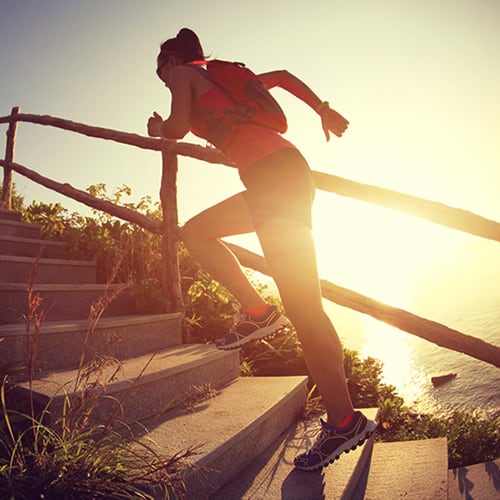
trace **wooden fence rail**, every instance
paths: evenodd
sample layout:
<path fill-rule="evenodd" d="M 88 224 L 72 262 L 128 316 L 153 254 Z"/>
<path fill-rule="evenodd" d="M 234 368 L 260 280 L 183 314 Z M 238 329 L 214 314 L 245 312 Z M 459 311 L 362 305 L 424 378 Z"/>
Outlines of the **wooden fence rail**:
<path fill-rule="evenodd" d="M 18 113 L 14 116 L 8 116 L 0 117 L 0 123 L 25 122 L 54 127 L 78 133 L 90 137 L 108 140 L 149 150 L 161 151 L 167 147 L 177 154 L 184 156 L 202 159 L 207 162 L 212 163 L 234 166 L 228 158 L 220 152 L 214 148 L 207 148 L 198 145 L 142 136 L 137 134 L 114 130 L 102 127 L 93 126 L 47 115 L 39 115 Z"/>
<path fill-rule="evenodd" d="M 500 242 L 500 223 L 483 217 L 462 209 L 448 206 L 444 204 L 391 190 L 371 185 L 364 184 L 324 173 L 314 172 L 314 178 L 317 188 L 330 192 L 379 205 L 428 220 L 435 223 L 485 238 L 491 239 Z"/>
<path fill-rule="evenodd" d="M 164 257 L 163 286 L 173 310 L 183 311 L 177 255 L 177 242 L 178 228 L 176 194 L 177 156 L 182 155 L 212 163 L 235 167 L 227 157 L 215 149 L 196 145 L 146 137 L 121 131 L 87 125 L 56 117 L 19 113 L 19 108 L 13 108 L 11 115 L 0 118 L 0 123 L 9 123 L 5 159 L 0 161 L 0 166 L 4 167 L 4 182 L 1 202 L 4 208 L 10 208 L 10 201 L 12 182 L 12 170 L 44 186 L 92 207 L 133 223 L 162 236 L 162 249 Z M 88 136 L 117 142 L 162 153 L 162 177 L 160 195 L 164 217 L 163 222 L 156 221 L 134 211 L 97 198 L 66 183 L 61 183 L 46 177 L 24 166 L 14 162 L 14 146 L 17 123 L 21 121 L 60 128 Z M 380 205 L 429 220 L 433 222 L 500 242 L 500 224 L 467 211 L 447 206 L 440 203 L 318 172 L 312 172 L 317 188 L 326 191 Z M 400 309 L 382 303 L 324 280 L 322 284 L 323 297 L 338 304 L 366 314 L 446 348 L 460 352 L 499 367 L 500 363 L 500 347 L 488 343 Z M 235 245 L 229 245 L 243 264 L 264 273 L 268 273 L 265 259 Z"/>

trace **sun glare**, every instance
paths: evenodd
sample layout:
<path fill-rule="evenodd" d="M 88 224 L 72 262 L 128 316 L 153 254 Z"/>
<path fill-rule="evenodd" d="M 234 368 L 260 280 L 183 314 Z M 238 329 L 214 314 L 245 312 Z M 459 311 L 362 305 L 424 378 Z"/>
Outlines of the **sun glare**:
<path fill-rule="evenodd" d="M 331 195 L 327 198 L 321 194 L 315 204 L 314 225 L 314 232 L 318 250 L 318 258 L 321 276 L 337 284 L 347 287 L 376 299 L 398 307 L 408 307 L 413 289 L 427 270 L 433 268 L 435 264 L 457 250 L 450 232 L 434 224 L 387 209 Z"/>
<path fill-rule="evenodd" d="M 365 342 L 361 350 L 361 357 L 371 356 L 383 362 L 383 382 L 397 386 L 398 394 L 404 394 L 407 402 L 416 400 L 424 393 L 425 386 L 428 385 L 428 378 L 424 370 L 419 364 L 413 340 L 410 336 L 372 318 L 364 315 L 362 321 L 365 334 Z"/>

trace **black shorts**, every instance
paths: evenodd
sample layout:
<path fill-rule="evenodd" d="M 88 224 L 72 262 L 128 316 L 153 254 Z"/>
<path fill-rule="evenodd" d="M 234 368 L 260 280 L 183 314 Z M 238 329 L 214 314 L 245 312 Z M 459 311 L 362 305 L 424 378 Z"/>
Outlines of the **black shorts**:
<path fill-rule="evenodd" d="M 298 150 L 291 148 L 286 148 L 270 155 L 248 167 L 241 175 L 241 179 L 247 190 L 244 195 L 249 207 L 255 227 L 257 228 L 272 217 L 288 218 L 312 228 L 312 206 L 315 188 L 310 169 L 306 161 Z"/>

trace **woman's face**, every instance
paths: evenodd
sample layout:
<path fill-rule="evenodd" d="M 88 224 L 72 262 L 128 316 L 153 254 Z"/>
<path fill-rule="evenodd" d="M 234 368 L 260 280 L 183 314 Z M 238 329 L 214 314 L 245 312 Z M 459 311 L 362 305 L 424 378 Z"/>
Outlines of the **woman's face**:
<path fill-rule="evenodd" d="M 161 66 L 157 72 L 157 73 L 160 78 L 165 84 L 168 88 L 168 79 L 171 69 L 177 65 L 177 61 L 175 57 L 169 57 L 167 61 L 161 65 Z"/>

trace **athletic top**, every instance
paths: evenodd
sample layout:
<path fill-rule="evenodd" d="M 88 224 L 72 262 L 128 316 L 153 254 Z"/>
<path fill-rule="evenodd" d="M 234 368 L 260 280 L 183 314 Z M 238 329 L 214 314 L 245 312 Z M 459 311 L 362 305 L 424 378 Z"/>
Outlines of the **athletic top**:
<path fill-rule="evenodd" d="M 233 136 L 231 142 L 222 150 L 233 162 L 238 167 L 240 174 L 255 162 L 264 158 L 282 149 L 289 148 L 295 148 L 295 146 L 284 138 L 277 132 L 271 129 L 251 124 L 234 124 Z M 194 110 L 219 110 L 234 106 L 233 101 L 218 87 L 215 85 L 194 102 Z M 203 118 L 196 127 L 192 125 L 191 130 L 195 135 L 202 138 L 206 138 L 203 133 L 204 127 Z"/>

